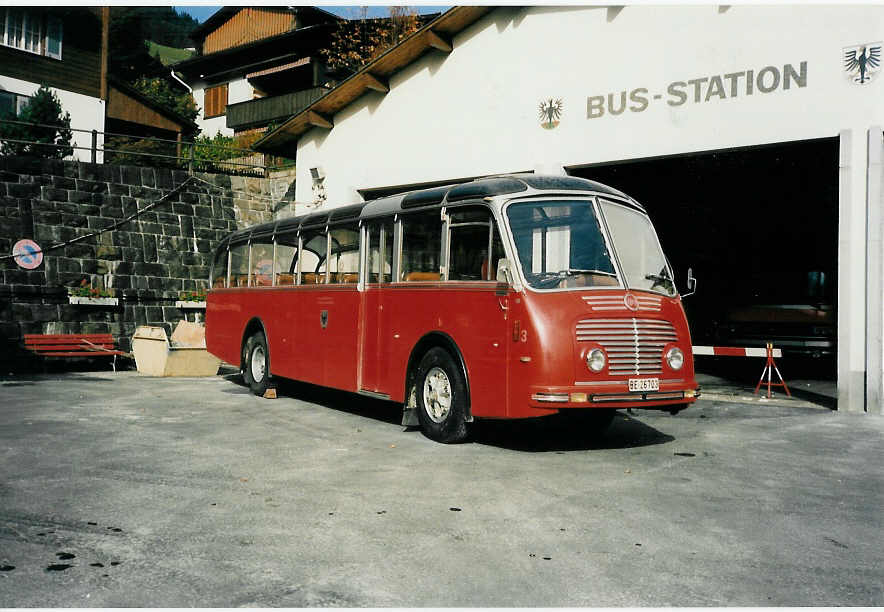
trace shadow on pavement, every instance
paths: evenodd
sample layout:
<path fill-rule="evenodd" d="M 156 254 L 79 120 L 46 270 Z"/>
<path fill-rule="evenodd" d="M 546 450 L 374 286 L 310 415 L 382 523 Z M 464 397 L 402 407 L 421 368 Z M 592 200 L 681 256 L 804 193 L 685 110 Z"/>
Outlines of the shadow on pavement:
<path fill-rule="evenodd" d="M 609 428 L 601 435 L 589 430 L 575 427 L 574 422 L 554 416 L 531 419 L 505 420 L 479 420 L 474 423 L 467 443 L 475 443 L 513 450 L 532 452 L 542 452 L 629 448 L 647 446 L 672 442 L 674 438 L 655 429 L 630 416 L 618 412 Z M 402 418 L 402 408 L 401 404 L 291 380 L 276 379 L 276 388 L 279 395 L 319 405 L 325 408 L 399 426 Z M 237 386 L 224 391 L 233 394 L 249 393 L 240 373 L 223 374 L 225 379 Z M 407 428 L 413 431 L 419 428 Z"/>
<path fill-rule="evenodd" d="M 508 449 L 529 452 L 548 452 L 631 448 L 663 444 L 673 441 L 675 438 L 643 423 L 635 418 L 618 412 L 609 428 L 601 434 L 585 429 L 575 427 L 573 422 L 553 416 L 533 419 L 515 420 L 497 420 L 479 421 L 474 424 L 471 442 Z"/>
<path fill-rule="evenodd" d="M 837 397 L 832 397 L 827 395 L 789 385 L 789 389 L 793 396 L 800 399 L 820 405 L 831 410 L 837 410 Z"/>

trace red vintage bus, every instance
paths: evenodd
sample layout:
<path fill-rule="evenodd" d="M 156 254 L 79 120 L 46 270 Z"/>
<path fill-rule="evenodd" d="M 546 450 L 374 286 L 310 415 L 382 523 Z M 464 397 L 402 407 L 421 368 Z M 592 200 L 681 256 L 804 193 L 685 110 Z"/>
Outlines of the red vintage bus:
<path fill-rule="evenodd" d="M 403 425 L 419 425 L 426 436 L 445 443 L 463 440 L 473 419 L 538 417 L 558 413 L 583 416 L 596 431 L 608 426 L 617 407 L 660 408 L 676 413 L 698 398 L 689 331 L 673 276 L 646 211 L 628 195 L 593 181 L 563 176 L 512 175 L 407 193 L 237 230 L 222 241 L 215 256 L 206 313 L 207 349 L 240 370 L 254 393 L 263 395 L 274 375 L 403 403 Z"/>

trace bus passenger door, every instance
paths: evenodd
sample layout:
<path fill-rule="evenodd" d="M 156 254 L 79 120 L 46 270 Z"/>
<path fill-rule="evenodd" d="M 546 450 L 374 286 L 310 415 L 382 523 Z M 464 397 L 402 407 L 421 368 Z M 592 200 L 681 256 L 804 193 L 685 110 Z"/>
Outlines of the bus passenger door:
<path fill-rule="evenodd" d="M 391 281 L 392 263 L 393 225 L 390 221 L 385 223 L 376 222 L 366 226 L 366 271 L 360 321 L 361 329 L 359 364 L 360 365 L 358 386 L 360 391 L 381 392 L 381 374 L 385 368 L 385 355 L 383 343 L 386 336 L 383 332 L 388 323 L 384 312 L 385 286 Z"/>

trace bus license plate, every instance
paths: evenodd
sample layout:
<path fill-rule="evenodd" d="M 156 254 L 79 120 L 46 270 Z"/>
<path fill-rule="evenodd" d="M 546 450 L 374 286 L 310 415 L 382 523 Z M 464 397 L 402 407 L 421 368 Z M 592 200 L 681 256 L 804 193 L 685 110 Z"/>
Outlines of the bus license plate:
<path fill-rule="evenodd" d="M 659 378 L 648 378 L 646 379 L 628 379 L 628 388 L 630 392 L 653 391 L 659 391 Z"/>

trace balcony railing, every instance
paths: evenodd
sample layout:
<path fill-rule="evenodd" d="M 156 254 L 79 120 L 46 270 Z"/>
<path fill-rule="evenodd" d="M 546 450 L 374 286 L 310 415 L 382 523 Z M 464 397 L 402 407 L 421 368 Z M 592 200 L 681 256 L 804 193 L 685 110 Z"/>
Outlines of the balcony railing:
<path fill-rule="evenodd" d="M 309 89 L 282 95 L 260 98 L 244 102 L 228 105 L 226 109 L 227 127 L 236 130 L 262 126 L 276 122 L 280 122 L 300 112 L 326 93 L 330 89 L 321 87 Z"/>

